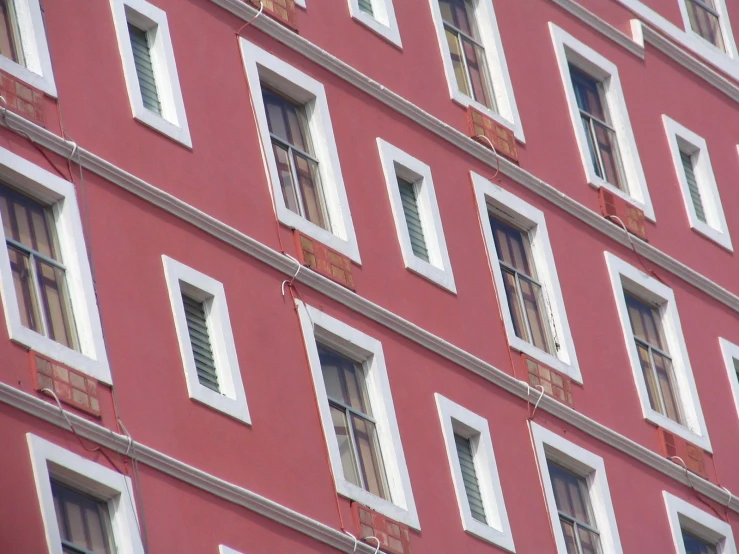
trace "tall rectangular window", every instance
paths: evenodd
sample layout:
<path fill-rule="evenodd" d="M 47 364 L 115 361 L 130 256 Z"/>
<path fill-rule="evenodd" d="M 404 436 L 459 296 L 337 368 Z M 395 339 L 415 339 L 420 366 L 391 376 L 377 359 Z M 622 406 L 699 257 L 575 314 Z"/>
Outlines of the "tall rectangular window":
<path fill-rule="evenodd" d="M 585 133 L 591 159 L 596 175 L 622 191 L 626 190 L 616 133 L 611 123 L 607 105 L 602 88 L 602 83 L 570 63 L 569 69 L 576 100 Z"/>
<path fill-rule="evenodd" d="M 69 298 L 66 279 L 66 268 L 60 255 L 54 219 L 51 209 L 10 188 L 0 185 L 0 211 L 22 325 L 70 348 L 77 349 L 77 338 Z"/>
<path fill-rule="evenodd" d="M 679 423 L 683 423 L 683 419 L 676 389 L 675 378 L 671 358 L 668 352 L 658 307 L 648 303 L 625 291 L 625 298 L 633 335 L 647 388 L 650 404 L 653 409 Z"/>
<path fill-rule="evenodd" d="M 691 27 L 694 32 L 721 50 L 726 51 L 723 38 L 720 21 L 720 16 L 716 5 L 715 0 L 685 0 L 687 9 L 689 22 Z"/>
<path fill-rule="evenodd" d="M 87 495 L 56 481 L 52 480 L 51 487 L 62 546 L 62 551 L 66 554 L 111 554 L 115 553 L 110 540 L 110 519 L 108 503 Z"/>
<path fill-rule="evenodd" d="M 706 215 L 701 194 L 696 177 L 696 165 L 692 155 L 683 149 L 679 149 L 679 153 L 690 196 L 695 212 L 696 218 L 703 223 L 707 223 Z"/>
<path fill-rule="evenodd" d="M 327 230 L 331 229 L 318 168 L 319 163 L 314 154 L 305 111 L 305 107 L 262 85 L 262 93 L 272 145 L 284 199 L 288 209 L 304 217 L 313 223 Z"/>
<path fill-rule="evenodd" d="M 719 517 L 667 492 L 663 490 L 663 495 L 675 549 L 680 554 L 737 554 L 737 549 L 731 525 Z"/>
<path fill-rule="evenodd" d="M 345 478 L 352 483 L 383 499 L 389 499 L 386 475 L 367 389 L 365 372 L 362 365 L 324 346 L 317 344 L 318 351 L 335 433 L 338 443 Z"/>
<path fill-rule="evenodd" d="M 474 9 L 471 0 L 438 0 L 457 85 L 461 92 L 483 105 L 497 112 L 496 104 L 489 72 L 486 63 L 485 50 L 482 44 Z"/>
<path fill-rule="evenodd" d="M 199 383 L 215 392 L 220 393 L 215 359 L 213 351 L 207 316 L 206 303 L 198 300 L 184 293 L 182 298 L 190 341 L 192 348 Z"/>
<path fill-rule="evenodd" d="M 0 55 L 4 56 L 21 65 L 25 65 L 23 53 L 20 33 L 14 0 L 0 0 Z"/>
<path fill-rule="evenodd" d="M 516 336 L 550 354 L 555 353 L 542 286 L 538 280 L 531 251 L 530 239 L 527 233 L 516 228 L 490 214 L 489 219 L 502 274 L 508 305 Z"/>
<path fill-rule="evenodd" d="M 572 472 L 557 464 L 547 460 L 548 469 L 559 518 L 568 554 L 601 554 L 599 533 L 596 527 L 587 484 L 585 478 Z"/>
<path fill-rule="evenodd" d="M 461 472 L 465 491 L 469 504 L 471 515 L 474 519 L 484 524 L 487 524 L 487 520 L 478 478 L 475 466 L 472 443 L 470 439 L 456 433 L 454 433 L 454 439 Z"/>
<path fill-rule="evenodd" d="M 411 245 L 414 255 L 429 263 L 429 256 L 424 236 L 424 231 L 419 209 L 417 195 L 414 183 L 408 181 L 398 176 L 397 181 Z"/>
<path fill-rule="evenodd" d="M 161 106 L 152 59 L 151 46 L 149 32 L 156 32 L 155 28 L 148 32 L 133 25 L 129 22 L 128 27 L 136 73 L 144 107 L 150 110 L 156 114 L 161 116 Z"/>

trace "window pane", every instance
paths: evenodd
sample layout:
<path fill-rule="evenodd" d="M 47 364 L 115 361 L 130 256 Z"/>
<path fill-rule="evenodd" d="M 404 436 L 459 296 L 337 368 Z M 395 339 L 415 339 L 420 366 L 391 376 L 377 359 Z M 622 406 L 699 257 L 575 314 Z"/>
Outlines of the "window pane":
<path fill-rule="evenodd" d="M 664 415 L 679 423 L 683 420 L 680 414 L 676 391 L 676 386 L 672 364 L 670 359 L 663 356 L 656 352 L 652 352 L 652 356 L 654 363 L 658 381 L 664 404 Z"/>
<path fill-rule="evenodd" d="M 589 495 L 586 480 L 582 477 L 548 460 L 547 462 L 558 511 L 577 521 L 593 527 Z"/>
<path fill-rule="evenodd" d="M 600 120 L 607 123 L 609 122 L 603 104 L 598 80 L 585 73 L 574 65 L 570 64 L 569 67 L 571 79 L 576 99 L 579 109 Z"/>
<path fill-rule="evenodd" d="M 725 50 L 719 19 L 714 6 L 710 0 L 699 1 L 693 0 L 686 0 L 690 24 L 693 31 L 721 50 Z"/>
<path fill-rule="evenodd" d="M 388 495 L 385 480 L 385 473 L 376 432 L 375 425 L 370 422 L 356 416 L 352 415 L 351 418 L 358 453 L 366 490 L 382 498 L 388 499 Z"/>
<path fill-rule="evenodd" d="M 474 23 L 472 7 L 468 0 L 439 0 L 439 5 L 443 21 L 455 27 L 473 38 L 477 38 L 476 26 Z"/>
<path fill-rule="evenodd" d="M 274 141 L 272 142 L 273 150 L 283 196 L 286 207 L 295 213 L 300 214 L 300 208 L 298 202 L 296 189 L 293 181 L 289 153 L 288 149 Z"/>
<path fill-rule="evenodd" d="M 593 121 L 589 116 L 581 114 L 581 118 L 591 159 L 591 162 L 597 176 L 603 178 L 604 176 L 600 166 L 600 164 L 594 140 Z"/>
<path fill-rule="evenodd" d="M 0 55 L 4 56 L 19 64 L 24 65 L 23 55 L 16 13 L 15 9 L 14 0 L 0 0 Z"/>
<path fill-rule="evenodd" d="M 30 259 L 28 255 L 19 251 L 12 247 L 8 247 L 9 258 L 19 310 L 22 325 L 35 331 L 41 333 L 43 332 L 38 311 L 37 299 L 33 287 L 31 272 Z"/>
<path fill-rule="evenodd" d="M 616 134 L 613 130 L 594 121 L 594 129 L 601 161 L 602 161 L 602 172 L 601 177 L 611 184 L 624 191 L 624 184 L 622 174 L 622 169 Z"/>
<path fill-rule="evenodd" d="M 598 534 L 584 528 L 578 526 L 578 533 L 582 554 L 600 554 L 600 540 Z"/>
<path fill-rule="evenodd" d="M 564 537 L 567 553 L 568 554 L 580 554 L 577 549 L 577 544 L 575 536 L 575 529 L 573 523 L 563 518 L 560 518 L 560 521 Z"/>
<path fill-rule="evenodd" d="M 464 52 L 467 64 L 474 99 L 484 105 L 492 109 L 495 109 L 494 101 L 492 96 L 489 75 L 486 63 L 484 50 L 479 46 L 465 40 L 463 42 Z"/>
<path fill-rule="evenodd" d="M 344 476 L 346 480 L 362 488 L 357 472 L 357 468 L 347 422 L 345 412 L 333 406 L 330 408 L 333 425 L 337 440 Z"/>
<path fill-rule="evenodd" d="M 458 88 L 465 95 L 470 96 L 470 91 L 468 83 L 467 74 L 464 65 L 462 49 L 457 34 L 449 29 L 445 29 L 445 33 L 449 47 L 450 54 Z"/>
<path fill-rule="evenodd" d="M 542 290 L 540 286 L 523 278 L 519 278 L 525 311 L 531 332 L 531 341 L 536 347 L 553 354 L 549 332 L 546 305 L 543 298 Z"/>
<path fill-rule="evenodd" d="M 366 386 L 366 379 L 363 366 L 336 352 L 318 344 L 317 346 L 328 398 L 349 406 L 367 416 L 372 418 L 372 414 Z"/>
<path fill-rule="evenodd" d="M 317 163 L 294 152 L 294 160 L 304 208 L 304 217 L 315 224 L 325 229 L 329 228 L 327 215 L 324 203 L 323 194 L 320 185 L 320 177 Z"/>
<path fill-rule="evenodd" d="M 107 503 L 93 498 L 52 480 L 52 493 L 54 497 L 57 519 L 64 552 L 71 552 L 77 554 L 82 551 L 92 554 L 111 554 L 111 549 L 107 531 L 109 527 Z"/>
<path fill-rule="evenodd" d="M 667 351 L 660 317 L 658 308 L 651 306 L 625 291 L 625 299 L 634 336 L 647 343 L 658 348 L 663 351 Z"/>
<path fill-rule="evenodd" d="M 307 124 L 303 110 L 303 106 L 294 103 L 282 96 L 264 87 L 262 92 L 270 132 L 287 143 L 307 153 L 312 153 L 307 135 Z"/>
<path fill-rule="evenodd" d="M 507 269 L 502 268 L 502 274 L 506 295 L 507 301 L 513 324 L 516 336 L 528 342 L 529 342 L 528 332 L 524 318 L 524 314 L 518 294 L 515 275 Z"/>
<path fill-rule="evenodd" d="M 528 233 L 519 230 L 491 216 L 490 221 L 493 232 L 494 240 L 499 259 L 525 275 L 532 278 L 536 279 L 536 273 L 533 264 L 530 263 L 530 247 Z"/>
<path fill-rule="evenodd" d="M 41 261 L 37 260 L 36 270 L 44 313 L 47 324 L 49 337 L 57 342 L 74 349 L 74 339 L 73 324 L 69 313 L 65 272 L 61 269 Z"/>
<path fill-rule="evenodd" d="M 637 343 L 637 349 L 646 385 L 651 408 L 661 413 L 664 412 L 659 392 L 659 385 L 654 372 L 652 365 L 649 349 L 646 347 Z"/>
<path fill-rule="evenodd" d="M 685 548 L 687 554 L 716 554 L 716 550 L 715 545 L 710 544 L 683 530 L 682 535 Z"/>

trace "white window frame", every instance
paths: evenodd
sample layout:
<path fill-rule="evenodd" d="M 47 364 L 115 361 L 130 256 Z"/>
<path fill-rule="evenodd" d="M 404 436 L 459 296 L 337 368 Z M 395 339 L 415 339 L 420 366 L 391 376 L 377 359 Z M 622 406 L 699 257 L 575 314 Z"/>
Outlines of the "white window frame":
<path fill-rule="evenodd" d="M 550 22 L 549 27 L 569 109 L 570 115 L 584 170 L 589 184 L 597 189 L 602 187 L 642 210 L 648 219 L 655 221 L 655 215 L 631 125 L 617 66 L 559 27 Z M 592 165 L 591 156 L 577 103 L 569 69 L 570 62 L 602 82 L 604 102 L 607 106 L 616 137 L 624 173 L 625 186 L 629 192 L 624 192 L 597 175 Z"/>
<path fill-rule="evenodd" d="M 706 142 L 703 138 L 664 114 L 662 117 L 673 162 L 685 205 L 690 225 L 695 231 L 718 244 L 729 251 L 733 251 L 732 243 L 722 205 Z M 680 155 L 680 149 L 694 157 L 694 170 L 697 184 L 704 207 L 707 222 L 700 221 L 697 217 L 688 186 Z"/>
<path fill-rule="evenodd" d="M 219 545 L 219 554 L 242 554 L 242 553 L 224 545 Z"/>
<path fill-rule="evenodd" d="M 164 272 L 184 368 L 189 397 L 247 424 L 251 424 L 251 420 L 238 362 L 233 334 L 231 327 L 224 287 L 220 282 L 163 254 Z M 199 383 L 182 297 L 184 283 L 185 287 L 184 293 L 194 289 L 200 294 L 211 297 L 206 310 L 206 316 L 220 390 L 220 394 Z"/>
<path fill-rule="evenodd" d="M 737 554 L 736 544 L 730 524 L 663 490 L 668 519 L 675 547 L 676 554 L 686 554 L 682 533 L 683 529 L 703 540 L 713 543 L 716 548 L 717 554 Z"/>
<path fill-rule="evenodd" d="M 358 0 L 348 0 L 351 17 L 399 48 L 402 48 L 402 43 L 393 5 L 393 0 L 369 0 L 372 6 L 374 15 L 371 15 L 359 9 Z"/>
<path fill-rule="evenodd" d="M 515 552 L 515 548 L 504 499 L 493 448 L 489 427 L 487 420 L 435 392 L 435 397 L 447 454 L 464 530 L 475 536 L 498 546 L 510 552 Z M 472 517 L 461 471 L 454 435 L 457 433 L 472 441 L 473 459 L 486 517 L 490 523 L 486 525 Z"/>
<path fill-rule="evenodd" d="M 430 167 L 424 163 L 378 137 L 377 142 L 381 163 L 404 261 L 406 268 L 456 294 L 456 288 L 446 243 L 439 209 L 435 193 Z M 417 197 L 417 203 L 425 240 L 429 256 L 429 263 L 416 256 L 413 252 L 397 181 L 398 176 L 413 184 Z"/>
<path fill-rule="evenodd" d="M 0 56 L 0 69 L 20 80 L 40 90 L 50 96 L 56 98 L 57 92 L 43 18 L 39 0 L 12 0 L 16 11 L 18 28 L 24 57 L 25 65 L 19 64 L 4 56 Z"/>
<path fill-rule="evenodd" d="M 725 48 L 725 52 L 711 43 L 693 30 L 690 21 L 688 11 L 686 4 L 687 0 L 678 0 L 679 7 L 686 35 L 694 42 L 698 43 L 708 52 L 716 56 L 728 56 L 735 59 L 737 55 L 736 45 L 731 26 L 730 19 L 725 0 L 715 0 L 716 6 L 716 10 L 719 15 L 719 23 Z"/>
<path fill-rule="evenodd" d="M 315 308 L 296 301 L 302 331 L 319 406 L 320 415 L 337 492 L 413 529 L 421 530 L 398 427 L 381 342 L 361 332 Z M 338 444 L 333 426 L 320 360 L 316 344 L 317 341 L 339 352 L 353 360 L 362 363 L 366 373 L 366 384 L 386 473 L 391 500 L 386 500 L 355 485 L 344 478 Z"/>
<path fill-rule="evenodd" d="M 609 252 L 605 252 L 605 258 L 629 358 L 644 418 L 652 423 L 661 427 L 710 452 L 712 450 L 683 334 L 674 294 L 670 288 Z M 625 289 L 644 300 L 658 304 L 660 318 L 672 363 L 678 399 L 684 414 L 686 425 L 682 425 L 653 409 L 650 404 L 624 296 Z"/>
<path fill-rule="evenodd" d="M 486 244 L 488 257 L 496 288 L 509 344 L 513 348 L 550 367 L 566 375 L 574 381 L 582 385 L 582 377 L 568 320 L 545 219 L 543 212 L 478 174 L 471 172 L 483 235 Z M 560 348 L 556 355 L 549 354 L 517 336 L 510 313 L 498 256 L 488 215 L 491 207 L 501 209 L 509 215 L 513 223 L 519 227 L 528 230 L 532 256 L 540 282 L 544 290 L 546 304 L 550 312 L 545 314 L 551 326 L 559 339 Z"/>
<path fill-rule="evenodd" d="M 444 29 L 444 25 L 438 0 L 429 0 L 433 19 L 436 29 L 441 55 L 451 99 L 464 107 L 471 106 L 513 131 L 516 139 L 523 143 L 525 139 L 523 128 L 516 102 L 492 0 L 472 0 L 475 18 L 479 30 L 481 42 L 486 54 L 486 61 L 499 112 L 495 111 L 470 97 L 459 90 Z"/>
<path fill-rule="evenodd" d="M 734 365 L 734 359 L 739 360 L 739 345 L 734 344 L 723 338 L 719 338 L 719 342 L 723 360 L 728 373 L 728 376 L 733 397 L 736 407 L 738 417 L 739 415 L 739 380 Z"/>
<path fill-rule="evenodd" d="M 110 522 L 117 553 L 122 554 L 144 554 L 137 519 L 135 504 L 132 494 L 133 488 L 130 478 L 28 432 L 26 436 L 30 453 L 30 459 L 37 491 L 49 554 L 62 554 L 62 545 L 51 486 L 52 477 L 81 491 L 107 502 Z"/>
<path fill-rule="evenodd" d="M 278 219 L 282 224 L 295 229 L 348 257 L 357 263 L 361 262 L 332 126 L 325 89 L 323 84 L 241 37 L 240 45 L 262 148 L 262 154 Z M 283 196 L 271 141 L 262 94 L 261 81 L 266 82 L 304 105 L 315 156 L 318 160 L 322 187 L 332 229 L 326 230 L 287 208 Z"/>
<path fill-rule="evenodd" d="M 66 281 L 79 344 L 79 352 L 22 325 L 7 249 L 4 231 L 0 224 L 0 291 L 9 337 L 13 341 L 64 364 L 74 368 L 106 384 L 113 384 L 111 376 L 97 303 L 74 185 L 0 146 L 0 180 L 44 204 L 51 206 L 62 260 L 66 268 Z"/>
<path fill-rule="evenodd" d="M 188 148 L 192 148 L 192 144 L 174 54 L 166 13 L 161 9 L 144 0 L 110 0 L 111 6 L 130 104 L 135 119 L 180 143 Z M 128 22 L 146 31 L 151 42 L 151 57 L 162 114 L 158 115 L 144 106 L 134 60 L 128 28 Z"/>
<path fill-rule="evenodd" d="M 565 539 L 561 527 L 547 460 L 554 462 L 586 479 L 593 514 L 600 537 L 603 554 L 623 554 L 622 547 L 603 458 L 567 440 L 534 422 L 530 422 L 535 453 L 551 524 L 555 539 L 558 554 L 567 554 Z"/>

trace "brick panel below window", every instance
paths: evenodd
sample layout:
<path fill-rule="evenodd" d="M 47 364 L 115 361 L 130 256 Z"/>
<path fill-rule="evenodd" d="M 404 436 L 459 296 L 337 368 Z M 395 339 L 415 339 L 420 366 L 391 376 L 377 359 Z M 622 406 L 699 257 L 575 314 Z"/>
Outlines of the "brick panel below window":
<path fill-rule="evenodd" d="M 374 547 L 378 547 L 374 540 L 364 540 L 370 537 L 375 537 L 379 542 L 380 550 L 388 554 L 411 554 L 409 527 L 392 520 L 354 501 L 352 508 L 358 538 Z"/>
<path fill-rule="evenodd" d="M 496 152 L 516 163 L 519 161 L 515 137 L 512 131 L 474 108 L 468 106 L 467 111 L 467 119 L 470 136 L 474 139 L 487 147 L 493 146 Z"/>
<path fill-rule="evenodd" d="M 545 394 L 557 400 L 570 406 L 573 406 L 572 388 L 572 382 L 570 378 L 544 365 L 539 363 L 528 356 L 522 354 L 523 365 L 526 372 L 525 376 L 528 383 L 533 387 L 541 387 Z"/>
<path fill-rule="evenodd" d="M 0 94 L 5 100 L 5 105 L 0 105 L 0 109 L 7 107 L 7 109 L 41 126 L 45 127 L 44 104 L 44 95 L 39 91 L 17 80 L 13 77 L 5 73 L 0 71 Z"/>
<path fill-rule="evenodd" d="M 341 254 L 310 238 L 295 230 L 295 235 L 298 259 L 302 264 L 322 275 L 352 290 L 355 290 L 352 272 L 352 265 L 350 260 Z"/>
<path fill-rule="evenodd" d="M 292 30 L 298 32 L 297 24 L 295 2 L 294 0 L 260 0 L 247 0 L 245 1 L 259 10 L 262 4 L 264 13 L 272 17 Z"/>
<path fill-rule="evenodd" d="M 710 465 L 711 455 L 699 447 L 672 433 L 660 427 L 657 428 L 661 454 L 675 463 L 686 468 L 690 471 L 706 479 L 711 480 Z"/>
<path fill-rule="evenodd" d="M 47 395 L 53 396 L 42 390 L 49 389 L 55 393 L 59 401 L 95 417 L 101 416 L 98 394 L 98 384 L 97 380 L 69 367 L 38 354 L 33 351 L 29 351 L 30 364 L 35 390 Z"/>
<path fill-rule="evenodd" d="M 647 234 L 645 222 L 645 217 L 643 211 L 601 187 L 599 190 L 599 202 L 602 215 L 620 227 L 623 225 L 628 232 L 647 242 Z"/>

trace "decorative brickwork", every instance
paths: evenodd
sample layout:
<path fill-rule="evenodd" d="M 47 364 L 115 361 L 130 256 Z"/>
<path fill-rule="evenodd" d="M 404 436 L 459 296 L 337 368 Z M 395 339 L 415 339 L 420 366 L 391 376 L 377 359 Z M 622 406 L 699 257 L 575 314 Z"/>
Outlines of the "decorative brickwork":
<path fill-rule="evenodd" d="M 297 24 L 295 3 L 294 0 L 262 0 L 260 4 L 260 0 L 245 0 L 251 5 L 258 9 L 263 5 L 263 11 L 292 30 L 297 32 Z"/>
<path fill-rule="evenodd" d="M 0 108 L 5 107 L 9 110 L 41 126 L 45 126 L 44 105 L 43 106 L 44 98 L 43 93 L 17 80 L 13 77 L 4 72 L 0 72 L 0 93 L 6 102 L 4 106 L 0 102 Z"/>
<path fill-rule="evenodd" d="M 497 153 L 504 156 L 517 163 L 519 162 L 515 137 L 512 131 L 481 112 L 471 107 L 467 107 L 467 117 L 470 136 L 485 146 L 490 147 L 488 140 L 492 143 Z"/>
<path fill-rule="evenodd" d="M 615 224 L 620 225 L 616 217 L 621 220 L 628 231 L 628 232 L 647 242 L 647 235 L 644 215 L 643 211 L 601 187 L 599 190 L 599 201 L 602 215 L 607 218 L 611 219 Z"/>
<path fill-rule="evenodd" d="M 369 537 L 376 537 L 380 542 L 380 550 L 389 554 L 410 554 L 410 539 L 408 527 L 392 520 L 354 501 L 352 509 L 358 537 L 363 540 Z M 374 540 L 365 541 L 373 547 L 377 546 Z"/>
<path fill-rule="evenodd" d="M 45 357 L 33 351 L 29 351 L 30 364 L 36 390 L 50 389 L 56 394 L 60 401 L 95 417 L 100 417 L 100 409 L 98 397 L 98 383 L 96 379 L 89 377 L 78 371 Z"/>
<path fill-rule="evenodd" d="M 299 261 L 304 265 L 321 274 L 352 290 L 355 290 L 352 274 L 352 265 L 350 260 L 346 257 L 295 230 L 296 243 Z"/>
<path fill-rule="evenodd" d="M 539 363 L 528 356 L 522 354 L 522 358 L 526 372 L 526 377 L 529 383 L 532 387 L 541 386 L 545 394 L 554 398 L 559 401 L 573 407 L 572 388 L 572 382 L 570 378 L 562 374 Z"/>
<path fill-rule="evenodd" d="M 694 445 L 682 438 L 658 426 L 657 430 L 660 442 L 660 446 L 662 455 L 676 463 L 683 466 L 677 458 L 683 461 L 687 469 L 706 479 L 710 479 L 708 472 L 708 468 L 707 461 L 710 455 L 702 449 Z"/>

